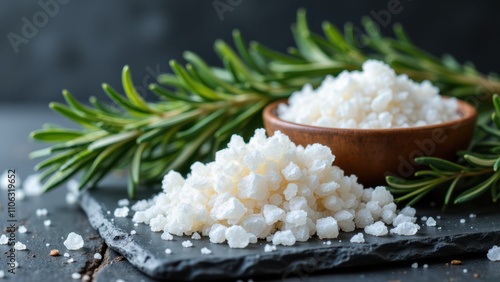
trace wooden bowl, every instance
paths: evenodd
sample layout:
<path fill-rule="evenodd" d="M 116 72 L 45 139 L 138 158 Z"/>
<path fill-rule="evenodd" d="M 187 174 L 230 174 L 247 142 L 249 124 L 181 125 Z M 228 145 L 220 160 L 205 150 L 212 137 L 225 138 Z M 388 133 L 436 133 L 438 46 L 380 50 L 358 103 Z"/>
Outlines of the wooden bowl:
<path fill-rule="evenodd" d="M 440 124 L 418 127 L 391 129 L 345 129 L 320 127 L 298 124 L 280 119 L 277 114 L 277 108 L 280 103 L 286 103 L 286 100 L 281 100 L 268 105 L 263 111 L 264 124 L 268 135 L 272 136 L 274 132 L 278 130 L 287 135 L 297 145 L 305 146 L 309 144 L 318 143 L 328 146 L 336 157 L 334 164 L 338 166 L 345 171 L 346 175 L 354 174 L 358 176 L 358 181 L 366 186 L 385 185 L 385 176 L 394 175 L 407 178 L 412 176 L 415 171 L 420 169 L 419 165 L 413 162 L 414 157 L 431 156 L 452 160 L 456 158 L 456 152 L 467 148 L 472 138 L 477 117 L 477 112 L 474 107 L 464 101 L 458 100 L 458 112 L 461 117 L 456 120 Z"/>

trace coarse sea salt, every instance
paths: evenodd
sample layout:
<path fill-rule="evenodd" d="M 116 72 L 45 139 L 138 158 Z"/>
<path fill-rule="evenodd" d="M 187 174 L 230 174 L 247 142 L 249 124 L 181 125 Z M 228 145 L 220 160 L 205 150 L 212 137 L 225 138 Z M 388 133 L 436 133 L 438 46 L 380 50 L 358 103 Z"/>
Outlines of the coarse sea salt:
<path fill-rule="evenodd" d="M 95 253 L 94 255 L 94 259 L 101 260 L 102 259 L 102 255 L 99 253 Z"/>
<path fill-rule="evenodd" d="M 129 212 L 129 208 L 125 206 L 124 207 L 118 208 L 115 209 L 114 214 L 115 217 L 127 217 Z"/>
<path fill-rule="evenodd" d="M 343 72 L 336 77 L 327 76 L 315 91 L 310 84 L 306 84 L 301 90 L 293 93 L 288 100 L 288 104 L 283 103 L 278 106 L 278 114 L 281 119 L 297 123 L 325 127 L 372 129 L 397 128 L 423 126 L 437 124 L 460 118 L 457 112 L 458 103 L 456 98 L 444 99 L 439 95 L 439 89 L 426 80 L 420 83 L 412 81 L 406 74 L 396 75 L 394 70 L 384 63 L 376 60 L 367 60 L 362 66 L 362 71 Z"/>
<path fill-rule="evenodd" d="M 182 244 L 183 247 L 188 248 L 193 246 L 192 242 L 189 240 L 185 240 L 187 241 L 183 241 Z"/>
<path fill-rule="evenodd" d="M 20 225 L 18 229 L 19 233 L 23 234 L 27 232 L 27 229 L 24 225 Z"/>
<path fill-rule="evenodd" d="M 19 242 L 16 242 L 14 246 L 15 250 L 19 250 L 18 251 L 22 250 L 26 250 L 26 245 L 18 241 Z"/>
<path fill-rule="evenodd" d="M 82 248 L 84 244 L 84 240 L 83 240 L 82 236 L 74 232 L 70 232 L 66 240 L 65 240 L 63 244 L 65 245 L 68 250 L 77 250 Z"/>
<path fill-rule="evenodd" d="M 0 244 L 4 245 L 8 243 L 8 238 L 5 234 L 1 234 L 3 235 L 0 235 Z"/>
<path fill-rule="evenodd" d="M 74 272 L 76 273 L 72 273 L 71 278 L 72 276 L 72 279 L 76 280 L 81 278 L 81 274 L 79 273 L 78 273 Z"/>
<path fill-rule="evenodd" d="M 350 239 L 351 244 L 352 243 L 365 243 L 365 241 L 363 233 L 359 233 L 355 235 Z"/>
<path fill-rule="evenodd" d="M 264 247 L 264 252 L 272 252 L 277 250 L 277 247 L 274 245 L 266 244 Z"/>
<path fill-rule="evenodd" d="M 118 200 L 117 204 L 119 205 L 117 206 L 127 206 L 131 203 L 130 202 L 127 198 L 122 199 Z"/>
<path fill-rule="evenodd" d="M 48 227 L 51 226 L 51 220 L 49 219 L 45 220 L 44 221 L 44 226 Z"/>
<path fill-rule="evenodd" d="M 172 254 L 172 250 L 168 248 L 165 250 L 166 255 L 167 254 L 168 255 Z"/>
<path fill-rule="evenodd" d="M 39 209 L 36 210 L 36 215 L 39 216 L 46 216 L 48 213 L 47 209 L 43 208 Z"/>
<path fill-rule="evenodd" d="M 24 193 L 28 196 L 37 196 L 43 193 L 42 185 L 40 181 L 40 174 L 34 174 L 28 176 L 23 183 L 23 189 Z"/>
<path fill-rule="evenodd" d="M 205 247 L 201 249 L 201 254 L 206 255 L 208 255 L 212 253 L 213 252 L 209 249 Z"/>
<path fill-rule="evenodd" d="M 208 236 L 212 243 L 220 243 L 227 242 L 231 248 L 243 248 L 250 244 L 256 244 L 258 238 L 282 245 L 289 246 L 302 241 L 306 241 L 315 234 L 322 239 L 333 239 L 338 237 L 340 231 L 350 232 L 358 228 L 367 228 L 368 233 L 377 236 L 384 236 L 387 232 L 386 224 L 397 226 L 402 222 L 415 222 L 415 208 L 404 208 L 399 215 L 391 193 L 382 186 L 364 189 L 354 175 L 346 176 L 341 168 L 331 165 L 335 158 L 328 147 L 316 143 L 305 147 L 296 145 L 285 135 L 278 131 L 271 137 L 267 137 L 264 129 L 258 129 L 247 144 L 238 134 L 232 136 L 227 148 L 217 152 L 215 161 L 207 164 L 196 162 L 191 167 L 191 172 L 185 178 L 175 171 L 171 171 L 163 178 L 162 185 L 163 191 L 151 199 L 139 201 L 139 206 L 132 206 L 132 210 L 136 210 L 132 220 L 136 223 L 149 224 L 153 232 L 163 232 L 162 239 L 171 241 L 172 235 L 182 236 L 186 235 L 196 239 L 200 236 Z"/>
<path fill-rule="evenodd" d="M 492 261 L 500 261 L 500 247 L 499 247 L 495 245 L 489 250 L 487 254 L 487 258 Z"/>
<path fill-rule="evenodd" d="M 436 221 L 431 217 L 429 217 L 426 221 L 426 225 L 429 226 L 436 226 Z"/>

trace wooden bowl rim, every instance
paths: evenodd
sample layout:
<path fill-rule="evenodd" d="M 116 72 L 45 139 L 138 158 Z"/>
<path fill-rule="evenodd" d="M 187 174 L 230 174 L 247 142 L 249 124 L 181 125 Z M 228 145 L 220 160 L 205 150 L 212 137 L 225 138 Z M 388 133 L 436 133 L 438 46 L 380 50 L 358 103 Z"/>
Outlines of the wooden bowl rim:
<path fill-rule="evenodd" d="M 463 100 L 457 99 L 458 105 L 457 111 L 461 117 L 455 120 L 437 124 L 415 127 L 380 129 L 364 129 L 342 128 L 323 127 L 294 123 L 279 118 L 276 111 L 279 104 L 283 103 L 287 103 L 288 99 L 281 99 L 266 106 L 263 112 L 263 118 L 268 121 L 281 127 L 284 127 L 298 129 L 305 131 L 330 131 L 331 133 L 344 134 L 363 134 L 361 135 L 370 134 L 383 134 L 406 133 L 432 130 L 441 128 L 456 127 L 462 124 L 467 124 L 475 121 L 477 117 L 477 110 L 471 105 Z M 448 99 L 447 97 L 443 97 L 443 99 Z"/>

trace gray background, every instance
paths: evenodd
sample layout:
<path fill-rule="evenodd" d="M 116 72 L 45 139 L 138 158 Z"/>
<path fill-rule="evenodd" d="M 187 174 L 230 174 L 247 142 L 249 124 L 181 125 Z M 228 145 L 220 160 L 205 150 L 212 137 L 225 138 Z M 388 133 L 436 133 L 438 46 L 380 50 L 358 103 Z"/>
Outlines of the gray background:
<path fill-rule="evenodd" d="M 161 1 L 157 0 L 141 1 L 122 0 L 90 1 L 64 0 L 67 4 L 58 4 L 59 8 L 26 44 L 19 44 L 19 53 L 15 53 L 7 35 L 11 32 L 21 35 L 24 17 L 33 23 L 33 17 L 44 9 L 35 1 L 0 1 L 0 76 L 1 80 L 0 103 L 45 103 L 62 100 L 61 89 L 68 89 L 81 100 L 85 100 L 92 94 L 107 101 L 99 86 L 104 81 L 121 90 L 120 76 L 122 66 L 130 64 L 135 84 L 147 99 L 152 99 L 153 94 L 143 91 L 141 80 L 149 75 L 148 68 L 169 73 L 168 60 L 181 58 L 182 50 L 190 50 L 196 52 L 212 64 L 220 64 L 211 46 L 216 38 L 230 40 L 231 29 L 239 28 L 247 40 L 256 40 L 276 49 L 284 51 L 287 46 L 294 45 L 289 26 L 295 19 L 296 10 L 300 7 L 307 8 L 309 23 L 313 30 L 321 31 L 321 21 L 328 20 L 339 26 L 349 20 L 360 26 L 361 17 L 387 8 L 389 0 L 339 1 L 258 0 L 216 0 L 220 2 L 234 4 L 233 10 L 224 12 L 222 22 L 214 6 L 214 1 Z M 497 61 L 500 33 L 500 22 L 497 18 L 499 1 L 433 1 L 399 0 L 402 12 L 392 16 L 390 22 L 401 22 L 418 45 L 439 56 L 448 52 L 456 56 L 460 61 L 471 60 L 484 72 L 498 70 Z M 383 29 L 384 33 L 391 34 L 390 26 Z M 57 0 L 41 0 L 42 4 Z"/>

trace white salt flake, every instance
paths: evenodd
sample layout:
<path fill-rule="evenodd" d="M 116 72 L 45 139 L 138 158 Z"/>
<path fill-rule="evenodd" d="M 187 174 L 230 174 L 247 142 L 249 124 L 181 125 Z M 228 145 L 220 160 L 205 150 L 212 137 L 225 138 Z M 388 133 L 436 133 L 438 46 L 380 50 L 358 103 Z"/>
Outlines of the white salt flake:
<path fill-rule="evenodd" d="M 182 246 L 185 248 L 188 248 L 193 246 L 192 242 L 189 240 L 184 241 L 182 242 Z"/>
<path fill-rule="evenodd" d="M 475 218 L 478 216 L 476 214 L 472 213 L 469 215 L 469 218 L 473 219 L 471 218 Z"/>
<path fill-rule="evenodd" d="M 463 269 L 463 273 L 468 273 L 468 269 Z"/>
<path fill-rule="evenodd" d="M 118 200 L 117 204 L 119 205 L 117 206 L 126 206 L 130 205 L 130 203 L 129 199 L 125 198 L 123 199 Z"/>
<path fill-rule="evenodd" d="M 45 220 L 44 221 L 44 226 L 48 227 L 51 226 L 51 220 L 49 219 Z"/>
<path fill-rule="evenodd" d="M 274 245 L 278 245 L 291 246 L 295 244 L 296 240 L 293 234 L 290 230 L 287 230 L 283 231 L 279 231 L 274 234 L 273 239 L 272 241 Z"/>
<path fill-rule="evenodd" d="M 209 249 L 205 247 L 201 249 L 201 254 L 206 255 L 208 255 L 212 253 L 213 252 Z"/>
<path fill-rule="evenodd" d="M 50 243 L 46 243 L 46 247 L 49 247 L 50 245 Z"/>
<path fill-rule="evenodd" d="M 173 240 L 173 236 L 169 233 L 168 232 L 164 232 L 161 236 L 161 239 L 164 240 L 170 241 Z"/>
<path fill-rule="evenodd" d="M 47 209 L 43 208 L 41 209 L 37 209 L 36 211 L 36 215 L 39 216 L 46 216 L 48 213 Z"/>
<path fill-rule="evenodd" d="M 130 233 L 131 235 L 135 235 L 137 233 L 136 230 L 131 230 Z"/>
<path fill-rule="evenodd" d="M 24 250 L 26 250 L 26 245 L 18 241 L 18 242 L 15 243 L 14 248 L 19 251 Z"/>
<path fill-rule="evenodd" d="M 0 235 L 0 244 L 4 245 L 7 244 L 8 244 L 8 238 L 5 234 L 1 234 L 3 235 Z"/>
<path fill-rule="evenodd" d="M 264 248 L 264 252 L 272 252 L 277 250 L 277 247 L 274 245 L 266 244 Z"/>
<path fill-rule="evenodd" d="M 491 261 L 500 261 L 500 247 L 499 247 L 495 245 L 489 250 L 487 254 L 487 258 Z"/>
<path fill-rule="evenodd" d="M 427 227 L 428 226 L 432 226 L 430 227 L 435 226 L 436 226 L 436 221 L 431 217 L 429 217 L 426 222 Z"/>
<path fill-rule="evenodd" d="M 351 244 L 352 243 L 365 243 L 365 241 L 363 233 L 359 233 L 355 235 L 350 239 Z"/>
<path fill-rule="evenodd" d="M 70 257 L 70 254 L 68 253 L 64 253 L 64 257 Z"/>
<path fill-rule="evenodd" d="M 420 226 L 411 222 L 403 222 L 395 227 L 389 231 L 394 234 L 407 236 L 414 235 L 415 235 L 420 228 Z"/>
<path fill-rule="evenodd" d="M 42 185 L 40 181 L 40 174 L 34 174 L 28 176 L 23 183 L 23 189 L 24 193 L 28 196 L 38 196 L 43 193 Z"/>
<path fill-rule="evenodd" d="M 418 263 L 416 262 L 412 264 L 411 267 L 415 269 L 418 268 Z"/>
<path fill-rule="evenodd" d="M 428 264 L 424 264 L 423 267 L 425 269 L 429 268 L 428 267 Z"/>
<path fill-rule="evenodd" d="M 95 253 L 94 255 L 94 259 L 101 260 L 102 259 L 102 255 L 99 253 Z"/>
<path fill-rule="evenodd" d="M 3 270 L 0 270 L 0 278 L 4 278 L 5 276 L 5 274 Z"/>
<path fill-rule="evenodd" d="M 466 222 L 466 220 L 464 219 L 460 219 L 460 223 L 462 223 L 462 224 Z"/>
<path fill-rule="evenodd" d="M 242 227 L 237 225 L 233 225 L 225 230 L 225 236 L 227 241 L 230 248 L 245 248 L 249 243 L 249 238 L 247 233 Z"/>
<path fill-rule="evenodd" d="M 63 244 L 65 245 L 68 250 L 76 250 L 81 249 L 84 245 L 84 241 L 81 235 L 71 232 L 66 239 Z"/>
<path fill-rule="evenodd" d="M 117 217 L 127 217 L 129 212 L 129 208 L 125 206 L 125 207 L 120 208 L 116 208 L 114 212 L 114 216 Z"/>
<path fill-rule="evenodd" d="M 72 278 L 72 279 L 76 280 L 81 278 L 81 274 L 76 272 L 74 274 L 73 272 L 71 276 Z"/>
<path fill-rule="evenodd" d="M 70 263 L 74 263 L 76 261 L 72 258 L 71 258 L 66 262 Z"/>
<path fill-rule="evenodd" d="M 167 254 L 168 255 L 172 254 L 172 250 L 168 248 L 165 250 L 166 255 Z"/>
<path fill-rule="evenodd" d="M 20 225 L 18 229 L 19 233 L 23 234 L 27 232 L 27 229 L 24 225 Z"/>
<path fill-rule="evenodd" d="M 200 240 L 201 238 L 200 234 L 196 232 L 191 236 L 191 239 L 196 240 Z"/>
<path fill-rule="evenodd" d="M 366 234 L 376 236 L 384 236 L 388 234 L 388 229 L 386 225 L 383 222 L 379 221 L 375 222 L 375 223 L 365 227 L 364 230 Z"/>

